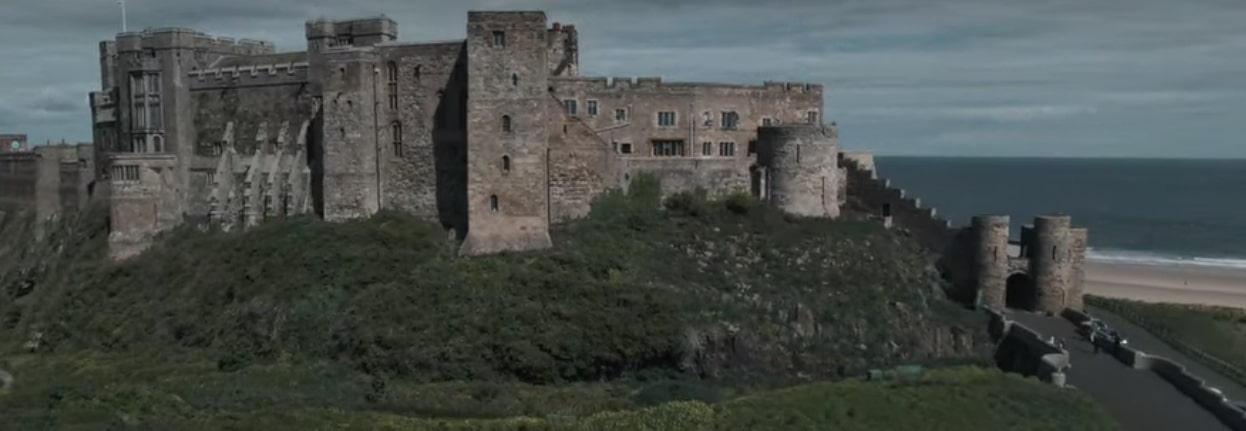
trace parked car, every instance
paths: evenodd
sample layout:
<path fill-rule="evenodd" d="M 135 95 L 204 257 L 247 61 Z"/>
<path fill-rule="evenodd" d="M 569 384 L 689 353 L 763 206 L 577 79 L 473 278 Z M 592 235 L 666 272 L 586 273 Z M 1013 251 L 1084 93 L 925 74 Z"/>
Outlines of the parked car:
<path fill-rule="evenodd" d="M 1091 319 L 1083 322 L 1078 326 L 1077 331 L 1081 336 L 1089 337 L 1091 333 L 1101 331 L 1107 329 L 1107 325 L 1099 319 Z"/>

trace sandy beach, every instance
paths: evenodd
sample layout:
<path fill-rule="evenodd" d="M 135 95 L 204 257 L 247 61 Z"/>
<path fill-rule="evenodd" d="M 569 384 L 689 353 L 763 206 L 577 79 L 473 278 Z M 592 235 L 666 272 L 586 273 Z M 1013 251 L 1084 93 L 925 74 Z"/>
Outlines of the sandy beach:
<path fill-rule="evenodd" d="M 1108 297 L 1122 298 L 1153 302 L 1217 305 L 1246 308 L 1246 269 L 1225 268 L 1188 265 L 1145 265 L 1097 262 L 1085 262 L 1085 293 Z"/>

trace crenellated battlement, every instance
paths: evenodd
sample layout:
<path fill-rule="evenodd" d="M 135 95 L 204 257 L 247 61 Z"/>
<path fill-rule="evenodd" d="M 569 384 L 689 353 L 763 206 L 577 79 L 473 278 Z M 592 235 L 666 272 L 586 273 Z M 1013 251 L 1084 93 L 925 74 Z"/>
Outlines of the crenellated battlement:
<path fill-rule="evenodd" d="M 385 15 L 378 16 L 356 18 L 340 20 L 328 20 L 323 18 L 307 21 L 305 25 L 305 35 L 307 39 L 346 37 L 361 38 L 366 38 L 370 39 L 369 45 L 396 39 L 398 34 L 398 23 Z"/>
<path fill-rule="evenodd" d="M 305 61 L 282 63 L 207 69 L 190 71 L 186 74 L 192 80 L 190 88 L 212 87 L 227 84 L 262 85 L 267 84 L 277 84 L 306 81 L 309 63 Z"/>
<path fill-rule="evenodd" d="M 809 94 L 821 94 L 824 85 L 807 83 L 764 81 L 762 85 L 739 84 L 704 82 L 666 82 L 660 77 L 550 77 L 552 81 L 573 85 L 585 90 L 624 89 L 663 89 L 680 90 L 713 89 L 760 91 L 767 93 L 786 94 L 792 93 Z"/>
<path fill-rule="evenodd" d="M 538 24 L 543 27 L 547 21 L 547 16 L 544 11 L 468 11 L 468 22 L 469 26 L 476 23 L 505 24 L 524 26 Z"/>
<path fill-rule="evenodd" d="M 272 42 L 252 39 L 237 39 L 230 37 L 212 35 L 186 28 L 157 28 L 136 32 L 121 33 L 117 35 L 115 48 L 118 53 L 136 52 L 149 49 L 156 50 L 183 49 L 204 50 L 215 53 L 235 55 L 254 55 L 275 53 L 275 46 Z"/>

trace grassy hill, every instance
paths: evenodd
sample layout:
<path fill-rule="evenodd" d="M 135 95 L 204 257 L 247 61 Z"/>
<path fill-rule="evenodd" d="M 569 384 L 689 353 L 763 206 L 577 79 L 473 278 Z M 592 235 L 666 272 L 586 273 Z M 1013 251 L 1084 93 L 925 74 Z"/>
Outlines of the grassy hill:
<path fill-rule="evenodd" d="M 349 223 L 331 224 L 308 218 L 279 219 L 243 233 L 202 232 L 187 227 L 170 233 L 143 255 L 118 265 L 103 260 L 106 225 L 96 213 L 65 221 L 50 239 L 32 246 L 1 249 L 1 368 L 16 376 L 16 384 L 0 400 L 0 413 L 26 429 L 93 429 L 112 423 L 159 429 L 217 428 L 228 422 L 267 429 L 308 429 L 297 424 L 338 422 L 363 429 L 452 421 L 460 427 L 495 419 L 482 429 L 555 429 L 556 421 L 617 420 L 678 410 L 680 421 L 710 421 L 721 426 L 743 423 L 727 404 L 769 401 L 770 395 L 754 395 L 751 401 L 726 401 L 782 386 L 859 374 L 867 368 L 909 363 L 940 364 L 986 363 L 990 348 L 982 316 L 944 302 L 927 255 L 909 240 L 869 222 L 790 219 L 741 195 L 715 202 L 688 193 L 661 202 L 657 182 L 641 178 L 625 193 L 603 195 L 589 218 L 554 229 L 554 250 L 472 258 L 457 257 L 454 242 L 438 227 L 392 211 Z M 1017 380 L 987 373 L 974 379 L 1007 388 Z M 545 418 L 524 428 L 499 418 Z M 1067 423 L 1098 423 L 1095 414 L 1078 414 Z M 11 218 L 0 232 L 26 232 Z M 992 415 L 955 419 L 989 425 Z M 663 404 L 679 400 L 697 400 L 703 404 Z M 1049 402 L 1035 399 L 1033 414 Z M 697 429 L 664 425 L 653 429 Z"/>

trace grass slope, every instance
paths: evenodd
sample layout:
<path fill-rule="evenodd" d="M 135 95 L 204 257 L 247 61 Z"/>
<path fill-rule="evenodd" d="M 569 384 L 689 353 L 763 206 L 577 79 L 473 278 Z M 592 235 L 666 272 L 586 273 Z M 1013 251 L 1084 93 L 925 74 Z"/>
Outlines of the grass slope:
<path fill-rule="evenodd" d="M 0 412 L 20 429 L 95 429 L 108 424 L 154 429 L 211 429 L 236 425 L 269 429 L 309 429 L 298 425 L 334 423 L 357 428 L 481 426 L 485 429 L 549 429 L 565 417 L 570 424 L 618 423 L 679 413 L 670 420 L 720 424 L 748 423 L 723 405 L 665 404 L 679 399 L 715 403 L 780 386 L 857 374 L 864 369 L 902 363 L 985 363 L 990 349 L 982 316 L 943 301 L 927 255 L 909 240 L 869 222 L 791 219 L 739 195 L 718 202 L 688 193 L 661 202 L 658 183 L 642 177 L 625 193 L 612 191 L 597 201 L 589 218 L 554 229 L 556 248 L 542 252 L 463 258 L 440 228 L 400 213 L 385 212 L 366 220 L 335 224 L 304 218 L 277 220 L 242 233 L 202 232 L 187 228 L 171 232 L 142 256 L 114 265 L 103 259 L 106 225 L 98 215 L 63 221 L 56 234 L 32 247 L 2 249 L 0 367 L 16 375 L 17 384 L 0 398 Z M 1066 423 L 1095 423 L 1091 416 L 1077 416 Z M 661 429 L 694 429 L 658 421 Z M 1016 407 L 1043 411 L 1046 402 Z"/>
<path fill-rule="evenodd" d="M 765 391 L 712 404 L 699 401 L 677 401 L 649 407 L 632 406 L 619 402 L 618 388 L 604 384 L 580 384 L 555 388 L 517 383 L 484 386 L 461 383 L 415 384 L 397 381 L 379 392 L 365 374 L 334 364 L 265 364 L 234 373 L 214 372 L 211 362 L 195 366 L 183 361 L 164 367 L 117 357 L 80 358 L 71 363 L 32 363 L 22 368 L 31 379 L 31 385 L 3 398 L 5 430 L 169 429 L 360 430 L 640 430 L 668 431 L 695 430 L 892 430 L 905 429 L 938 430 L 1118 430 L 1110 416 L 1084 394 L 993 370 L 973 367 L 937 369 L 920 376 L 873 382 L 857 380 L 807 384 L 774 391 Z M 450 414 L 470 405 L 487 414 L 467 419 Z M 542 412 L 543 406 L 559 403 L 574 405 L 559 412 Z M 74 379 L 58 377 L 68 370 Z M 130 368 L 138 363 L 150 368 Z"/>

